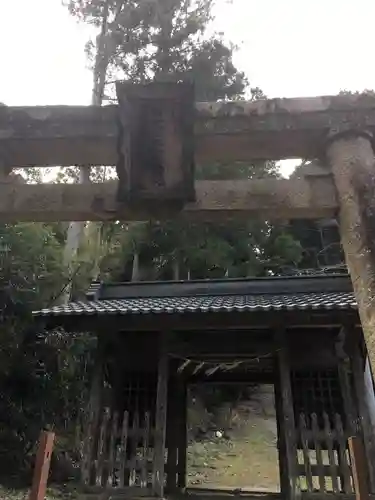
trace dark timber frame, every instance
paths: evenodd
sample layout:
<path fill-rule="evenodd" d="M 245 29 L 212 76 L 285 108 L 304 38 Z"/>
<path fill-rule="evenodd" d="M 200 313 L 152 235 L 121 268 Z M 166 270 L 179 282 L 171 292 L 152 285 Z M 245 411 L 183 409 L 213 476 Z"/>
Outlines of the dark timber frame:
<path fill-rule="evenodd" d="M 50 325 L 63 324 L 65 328 L 91 330 L 98 335 L 98 361 L 94 371 L 90 411 L 82 472 L 82 486 L 87 498 L 103 499 L 115 494 L 118 499 L 143 496 L 172 497 L 186 492 L 187 406 L 187 390 L 190 383 L 272 383 L 275 388 L 281 492 L 281 497 L 289 500 L 330 498 L 332 494 L 344 500 L 354 498 L 352 470 L 348 450 L 348 437 L 356 436 L 364 445 L 368 466 L 367 474 L 369 491 L 374 492 L 374 449 L 370 417 L 366 400 L 364 374 L 366 351 L 357 311 L 351 307 L 302 307 L 291 310 L 222 311 L 163 311 L 140 314 L 108 314 L 86 315 L 83 307 L 82 313 L 59 315 L 45 310 L 42 314 Z M 318 293 L 352 294 L 349 277 L 336 278 L 243 280 L 213 282 L 122 284 L 102 286 L 91 299 L 108 300 L 130 300 L 133 296 L 149 305 L 154 300 L 182 297 L 186 300 L 215 295 L 223 298 L 252 296 L 273 297 L 283 294 L 296 298 Z M 188 489 L 189 496 L 200 497 L 204 493 Z M 222 363 L 232 364 L 231 370 L 220 370 Z M 211 371 L 206 368 L 217 362 L 217 369 Z M 218 490 L 204 496 L 221 495 Z"/>

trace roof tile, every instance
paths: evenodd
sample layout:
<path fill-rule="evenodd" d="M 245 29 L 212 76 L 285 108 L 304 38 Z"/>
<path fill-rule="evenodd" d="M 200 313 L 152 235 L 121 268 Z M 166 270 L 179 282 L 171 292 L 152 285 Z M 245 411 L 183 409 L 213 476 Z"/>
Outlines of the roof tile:
<path fill-rule="evenodd" d="M 356 309 L 356 301 L 352 292 L 324 292 L 320 293 L 313 293 L 241 295 L 209 295 L 205 296 L 157 297 L 130 298 L 114 300 L 96 300 L 89 302 L 73 302 L 66 305 L 58 306 L 35 312 L 35 316 L 91 315 L 107 314 L 122 315 L 130 314 L 202 312 L 259 311 L 279 310 Z"/>

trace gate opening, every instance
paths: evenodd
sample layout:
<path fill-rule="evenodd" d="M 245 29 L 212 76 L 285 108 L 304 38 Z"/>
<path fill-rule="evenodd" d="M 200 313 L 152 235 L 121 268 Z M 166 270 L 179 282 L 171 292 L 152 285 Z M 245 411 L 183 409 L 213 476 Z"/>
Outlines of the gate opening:
<path fill-rule="evenodd" d="M 238 385 L 207 385 L 192 385 L 189 392 L 188 410 L 187 487 L 192 488 L 200 488 L 218 490 L 240 490 L 248 492 L 280 492 L 280 475 L 277 444 L 277 430 L 274 388 L 271 384 Z"/>

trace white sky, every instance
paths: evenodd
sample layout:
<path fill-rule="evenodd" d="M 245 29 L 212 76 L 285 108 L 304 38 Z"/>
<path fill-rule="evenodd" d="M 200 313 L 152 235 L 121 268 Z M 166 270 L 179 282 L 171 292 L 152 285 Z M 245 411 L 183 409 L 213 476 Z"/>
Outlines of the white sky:
<path fill-rule="evenodd" d="M 261 87 L 269 97 L 309 96 L 338 93 L 341 89 L 360 90 L 375 87 L 375 68 L 373 52 L 375 45 L 375 0 L 218 0 L 216 26 L 217 31 L 223 31 L 226 37 L 241 46 L 234 61 L 249 77 L 251 85 Z M 89 104 L 92 82 L 84 52 L 84 45 L 89 36 L 89 28 L 77 24 L 62 5 L 61 0 L 1 0 L 0 37 L 0 101 L 8 105 Z"/>

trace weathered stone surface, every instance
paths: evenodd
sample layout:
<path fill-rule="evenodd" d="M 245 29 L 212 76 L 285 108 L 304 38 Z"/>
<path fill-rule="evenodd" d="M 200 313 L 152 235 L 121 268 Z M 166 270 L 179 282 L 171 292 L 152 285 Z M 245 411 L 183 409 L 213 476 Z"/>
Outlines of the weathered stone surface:
<path fill-rule="evenodd" d="M 359 309 L 360 316 L 373 373 L 375 373 L 375 166 L 374 153 L 369 139 L 359 137 L 339 137 L 330 144 L 327 151 L 334 176 L 340 207 L 340 225 L 341 237 L 347 264 L 350 272 Z"/>
<path fill-rule="evenodd" d="M 127 84 L 117 84 L 118 112 L 120 128 L 118 145 L 119 155 L 116 166 L 119 183 L 118 200 L 126 202 L 137 200 L 137 202 L 162 199 L 173 200 L 181 206 L 195 200 L 194 185 L 194 146 L 193 142 L 194 132 L 194 86 L 186 83 L 167 83 L 155 82 L 143 85 Z"/>
<path fill-rule="evenodd" d="M 5 183 L 0 183 L 0 221 L 5 222 L 19 221 L 88 220 L 133 220 L 166 219 L 175 217 L 207 219 L 257 216 L 272 219 L 307 218 L 332 217 L 337 209 L 335 190 L 332 180 L 329 176 L 294 179 L 295 180 L 263 179 L 247 181 L 200 181 L 196 183 L 196 202 L 187 204 L 182 212 L 177 212 L 160 202 L 153 206 L 134 207 L 116 203 L 117 182 L 84 185 L 74 184 L 58 184 L 24 185 Z"/>
<path fill-rule="evenodd" d="M 324 140 L 328 132 L 344 123 L 375 130 L 375 96 L 366 94 L 327 97 L 263 100 L 252 102 L 240 101 L 221 103 L 196 103 L 195 140 L 196 161 L 201 162 L 217 160 L 225 161 L 258 159 L 311 158 L 317 157 L 322 151 Z M 94 107 L 68 106 L 48 106 L 44 107 L 0 107 L 0 159 L 15 167 L 54 165 L 75 165 L 79 164 L 102 165 L 115 165 L 117 161 L 117 106 Z"/>

